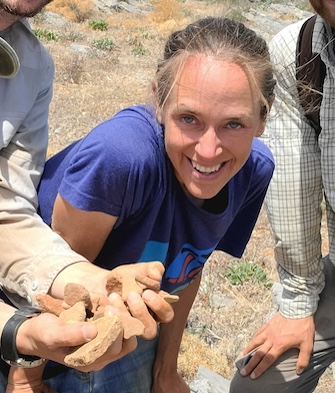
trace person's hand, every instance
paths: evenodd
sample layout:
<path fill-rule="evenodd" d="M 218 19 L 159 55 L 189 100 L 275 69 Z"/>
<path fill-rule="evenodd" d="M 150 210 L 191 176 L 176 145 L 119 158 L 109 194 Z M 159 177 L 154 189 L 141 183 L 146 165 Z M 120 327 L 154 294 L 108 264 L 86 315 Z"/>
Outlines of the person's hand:
<path fill-rule="evenodd" d="M 243 351 L 242 357 L 255 349 L 255 351 L 249 361 L 240 372 L 243 376 L 249 375 L 253 379 L 257 378 L 275 362 L 279 356 L 291 348 L 297 348 L 299 352 L 296 368 L 297 374 L 301 374 L 308 364 L 313 347 L 314 334 L 315 329 L 313 316 L 300 319 L 290 319 L 286 318 L 277 312 L 274 317 L 266 324 L 261 327 L 256 333 L 251 341 Z"/>
<path fill-rule="evenodd" d="M 156 336 L 157 332 L 157 322 L 168 323 L 173 319 L 174 315 L 173 307 L 153 290 L 148 289 L 143 291 L 143 284 L 141 287 L 141 282 L 145 281 L 153 287 L 159 288 L 164 272 L 164 267 L 161 262 L 148 262 L 122 265 L 110 271 L 99 267 L 93 264 L 85 262 L 79 262 L 65 268 L 56 278 L 51 288 L 50 295 L 56 298 L 62 298 L 66 284 L 71 282 L 83 285 L 89 292 L 93 296 L 98 296 L 100 305 L 107 306 L 110 302 L 108 295 L 114 291 L 107 292 L 106 286 L 109 275 L 113 272 L 125 277 L 130 277 L 140 283 L 138 287 L 133 288 L 123 300 L 126 301 L 130 314 L 141 321 L 145 327 L 145 332 L 143 338 L 150 339 Z"/>
<path fill-rule="evenodd" d="M 189 387 L 179 373 L 176 371 L 172 373 L 164 372 L 154 372 L 154 379 L 152 388 L 150 393 L 172 393 L 170 392 L 179 393 L 190 393 L 190 389 Z"/>
<path fill-rule="evenodd" d="M 71 324 L 67 324 L 55 315 L 48 313 L 42 313 L 41 315 L 27 320 L 19 327 L 16 342 L 18 352 L 27 355 L 34 355 L 64 364 L 64 357 L 69 354 L 72 348 L 87 343 L 96 337 L 97 333 L 95 325 L 89 322 L 84 322 Z M 132 351 L 137 347 L 137 341 L 135 336 L 127 340 L 123 340 L 123 333 L 121 332 L 116 340 L 100 358 L 90 365 L 76 368 L 81 371 L 93 371 L 101 369 L 111 362 L 120 358 Z M 127 312 L 125 307 L 123 312 Z"/>
<path fill-rule="evenodd" d="M 41 366 L 30 368 L 11 367 L 9 372 L 6 390 L 5 393 L 56 393 L 55 391 L 45 384 L 42 380 L 42 376 L 45 364 L 42 364 Z"/>
<path fill-rule="evenodd" d="M 146 262 L 142 263 L 123 265 L 112 270 L 121 276 L 134 278 L 138 285 L 138 291 L 133 290 L 126 295 L 126 301 L 130 314 L 142 322 L 145 326 L 144 339 L 153 339 L 157 334 L 157 322 L 168 323 L 173 319 L 174 314 L 173 307 L 156 292 L 160 287 L 160 283 L 164 273 L 164 267 L 161 262 Z M 114 303 L 116 314 L 118 307 L 122 309 L 122 305 L 116 300 Z M 147 287 L 156 288 L 156 290 L 149 289 L 144 289 L 147 283 Z"/>
<path fill-rule="evenodd" d="M 153 261 L 151 262 L 145 262 L 121 265 L 113 269 L 107 273 L 105 287 L 108 292 L 115 292 L 115 289 L 122 292 L 121 296 L 126 300 L 127 295 L 131 290 L 141 295 L 145 289 L 151 289 L 157 292 L 159 291 L 161 282 L 165 269 L 161 262 Z M 121 280 L 122 285 L 118 286 Z"/>
<path fill-rule="evenodd" d="M 173 308 L 155 292 L 151 290 L 145 290 L 142 296 L 135 292 L 130 292 L 127 298 L 127 309 L 122 299 L 114 293 L 113 293 L 108 297 L 110 304 L 107 308 L 111 314 L 121 316 L 122 313 L 129 312 L 132 317 L 137 319 L 142 322 L 145 328 L 142 338 L 147 339 L 153 339 L 157 334 L 157 319 L 160 318 L 164 322 L 173 317 Z M 154 318 L 149 309 L 153 310 L 156 315 Z M 172 308 L 172 315 L 170 315 L 170 311 Z M 165 317 L 169 315 L 169 318 Z"/>

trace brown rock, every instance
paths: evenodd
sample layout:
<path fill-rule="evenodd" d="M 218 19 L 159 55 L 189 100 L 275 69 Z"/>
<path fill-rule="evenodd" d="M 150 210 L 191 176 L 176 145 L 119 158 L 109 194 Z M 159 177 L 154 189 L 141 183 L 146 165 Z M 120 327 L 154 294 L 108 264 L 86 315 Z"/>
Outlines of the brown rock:
<path fill-rule="evenodd" d="M 85 322 L 86 318 L 86 313 L 85 302 L 81 301 L 72 306 L 72 307 L 64 311 L 58 316 L 67 323 Z"/>
<path fill-rule="evenodd" d="M 39 307 L 40 308 L 42 312 L 47 312 L 52 313 L 58 316 L 65 310 L 64 304 L 63 300 L 57 299 L 54 298 L 47 294 L 43 295 L 39 294 L 36 297 Z"/>
<path fill-rule="evenodd" d="M 107 277 L 106 288 L 108 295 L 113 292 L 118 293 L 122 297 L 123 301 L 126 301 L 129 293 L 133 291 L 137 293 L 141 296 L 144 289 L 151 289 L 157 292 L 160 290 L 160 283 L 156 280 L 154 280 L 143 275 L 137 274 L 136 277 L 129 275 L 129 271 L 128 267 L 123 270 L 121 266 L 118 269 L 110 272 Z"/>
<path fill-rule="evenodd" d="M 121 314 L 117 316 L 120 318 L 124 331 L 124 339 L 128 339 L 133 336 L 140 336 L 144 334 L 145 328 L 144 324 L 140 321 L 137 319 L 132 317 L 130 314 L 126 313 L 121 313 Z M 93 321 L 99 318 L 100 318 L 104 317 L 104 313 L 105 309 L 102 305 L 99 309 L 99 311 L 95 313 L 91 319 Z"/>
<path fill-rule="evenodd" d="M 142 295 L 143 289 L 137 285 L 134 277 L 130 277 L 127 270 L 123 273 L 123 269 L 118 269 L 118 270 L 110 272 L 107 277 L 106 288 L 107 294 L 116 293 L 120 295 L 125 302 L 127 298 L 130 291 L 134 291 Z"/>
<path fill-rule="evenodd" d="M 123 314 L 119 316 L 120 320 L 121 320 L 124 331 L 124 339 L 129 339 L 130 337 L 143 335 L 145 331 L 145 327 L 143 323 L 139 320 L 135 318 L 128 314 Z"/>
<path fill-rule="evenodd" d="M 69 283 L 65 286 L 64 293 L 64 300 L 69 306 L 73 306 L 75 304 L 79 302 L 83 302 L 85 303 L 85 307 L 92 310 L 92 306 L 91 297 L 88 291 L 83 285 L 74 283 Z"/>
<path fill-rule="evenodd" d="M 123 332 L 123 338 L 128 339 L 133 336 L 139 336 L 143 335 L 145 331 L 145 327 L 143 323 L 129 314 L 123 313 L 118 316 L 114 315 L 108 316 L 104 316 L 105 306 L 100 304 L 100 297 L 92 297 L 84 286 L 77 284 L 71 283 L 66 285 L 64 292 L 64 301 L 55 299 L 48 295 L 37 295 L 37 301 L 42 311 L 50 312 L 58 316 L 67 323 L 90 321 L 96 325 L 98 333 L 95 339 L 81 346 L 75 348 L 71 353 L 66 356 L 64 360 L 66 364 L 72 367 L 87 366 L 103 355 L 113 343 L 121 332 Z M 155 291 L 165 300 L 170 303 L 178 301 L 179 297 L 161 290 L 158 282 L 154 280 L 139 276 L 136 278 L 129 276 L 129 270 L 118 269 L 117 272 L 113 271 L 108 276 L 106 287 L 108 294 L 115 292 L 119 294 L 125 302 L 130 292 L 135 291 L 141 296 L 144 290 L 150 289 Z M 71 308 L 67 308 L 70 304 Z"/>
<path fill-rule="evenodd" d="M 158 293 L 165 301 L 171 304 L 171 303 L 175 303 L 175 302 L 179 301 L 179 296 L 175 295 L 172 295 L 162 290 L 161 289 Z"/>
<path fill-rule="evenodd" d="M 71 353 L 66 356 L 64 360 L 66 364 L 72 367 L 86 366 L 92 363 L 104 354 L 113 342 L 117 339 L 118 335 L 122 332 L 122 325 L 121 321 L 118 317 L 114 315 L 115 316 L 106 316 L 98 319 L 92 322 L 96 325 L 98 332 L 97 336 L 91 341 L 85 344 L 74 349 Z"/>

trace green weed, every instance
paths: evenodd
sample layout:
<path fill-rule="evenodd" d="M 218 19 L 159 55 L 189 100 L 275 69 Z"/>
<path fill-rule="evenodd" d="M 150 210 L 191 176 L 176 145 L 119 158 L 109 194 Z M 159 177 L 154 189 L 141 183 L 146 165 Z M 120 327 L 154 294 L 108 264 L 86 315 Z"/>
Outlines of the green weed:
<path fill-rule="evenodd" d="M 146 55 L 150 53 L 147 49 L 144 48 L 142 44 L 135 46 L 132 50 L 131 52 L 136 56 L 142 56 Z"/>
<path fill-rule="evenodd" d="M 94 30 L 106 31 L 108 28 L 108 23 L 106 21 L 102 20 L 90 20 L 89 22 L 89 26 Z"/>
<path fill-rule="evenodd" d="M 138 37 L 136 36 L 132 36 L 134 37 L 128 37 L 127 42 L 129 44 L 133 46 L 135 46 L 134 47 L 131 52 L 136 56 L 143 56 L 151 53 L 146 49 L 144 47 L 142 43 Z"/>
<path fill-rule="evenodd" d="M 56 33 L 51 31 L 51 30 L 36 28 L 37 29 L 33 29 L 33 31 L 36 37 L 40 38 L 38 39 L 44 38 L 48 40 L 49 41 L 57 40 L 59 37 L 60 36 Z"/>
<path fill-rule="evenodd" d="M 245 282 L 250 281 L 254 283 L 261 283 L 267 285 L 269 284 L 267 276 L 263 268 L 256 264 L 251 262 L 241 262 L 229 268 L 225 276 L 229 281 L 233 285 L 243 285 Z"/>
<path fill-rule="evenodd" d="M 108 38 L 103 38 L 105 39 L 101 39 L 95 40 L 93 42 L 93 46 L 98 49 L 107 51 L 111 51 L 115 49 L 116 47 L 116 45 L 113 40 Z"/>

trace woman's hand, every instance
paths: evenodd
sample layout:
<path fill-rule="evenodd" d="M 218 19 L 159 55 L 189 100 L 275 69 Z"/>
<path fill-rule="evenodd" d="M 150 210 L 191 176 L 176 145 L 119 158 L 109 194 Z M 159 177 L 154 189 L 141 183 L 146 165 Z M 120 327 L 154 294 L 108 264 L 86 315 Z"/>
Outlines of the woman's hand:
<path fill-rule="evenodd" d="M 168 323 L 173 319 L 174 315 L 173 307 L 157 293 L 164 273 L 164 267 L 161 262 L 150 262 L 122 265 L 110 271 L 99 267 L 93 264 L 85 262 L 80 262 L 66 267 L 56 278 L 50 294 L 55 297 L 62 298 L 66 284 L 71 282 L 84 285 L 92 296 L 96 295 L 100 298 L 99 303 L 104 306 L 110 305 L 109 294 L 115 292 L 120 293 L 120 288 L 113 290 L 112 287 L 107 285 L 109 279 L 113 277 L 121 280 L 124 276 L 127 280 L 132 279 L 135 285 L 132 285 L 130 291 L 122 293 L 123 299 L 126 303 L 130 314 L 135 318 L 139 319 L 145 326 L 145 331 L 143 338 L 150 339 L 156 336 L 157 332 L 157 322 Z M 123 307 L 122 303 L 117 303 L 117 307 Z M 147 287 L 155 288 L 155 290 L 149 289 L 143 289 Z M 110 288 L 108 291 L 106 285 Z"/>
<path fill-rule="evenodd" d="M 135 318 L 141 321 L 145 327 L 145 331 L 142 337 L 146 339 L 153 339 L 157 334 L 157 322 L 168 323 L 173 319 L 174 314 L 173 307 L 159 295 L 160 285 L 164 272 L 164 267 L 161 262 L 143 262 L 145 263 L 129 264 L 120 266 L 112 270 L 107 277 L 107 288 L 113 291 L 113 283 L 125 281 L 122 287 L 121 293 L 123 301 L 127 304 L 130 314 Z M 113 303 L 116 308 L 115 312 L 117 313 L 117 308 L 122 308 L 122 304 L 118 303 Z"/>

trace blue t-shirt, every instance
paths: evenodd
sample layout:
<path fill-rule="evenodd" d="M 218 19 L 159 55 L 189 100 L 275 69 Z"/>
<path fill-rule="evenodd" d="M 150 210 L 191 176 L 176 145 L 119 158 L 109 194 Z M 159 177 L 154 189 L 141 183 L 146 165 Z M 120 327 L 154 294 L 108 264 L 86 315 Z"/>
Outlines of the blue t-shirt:
<path fill-rule="evenodd" d="M 173 294 L 187 286 L 202 269 L 205 262 L 213 250 L 218 249 L 237 257 L 241 256 L 249 239 L 259 213 L 270 180 L 274 169 L 274 160 L 269 150 L 260 140 L 254 139 L 250 156 L 243 167 L 214 198 L 207 200 L 201 208 L 197 206 L 187 197 L 175 176 L 172 166 L 166 154 L 164 143 L 164 129 L 157 121 L 154 109 L 150 106 L 135 106 L 123 110 L 112 118 L 93 129 L 88 135 L 54 156 L 47 162 L 39 190 L 40 213 L 45 222 L 50 224 L 54 201 L 58 193 L 74 207 L 86 211 L 98 211 L 119 217 L 95 263 L 109 269 L 121 264 L 148 261 L 161 261 L 166 268 L 161 288 Z"/>

